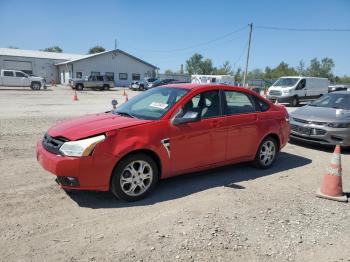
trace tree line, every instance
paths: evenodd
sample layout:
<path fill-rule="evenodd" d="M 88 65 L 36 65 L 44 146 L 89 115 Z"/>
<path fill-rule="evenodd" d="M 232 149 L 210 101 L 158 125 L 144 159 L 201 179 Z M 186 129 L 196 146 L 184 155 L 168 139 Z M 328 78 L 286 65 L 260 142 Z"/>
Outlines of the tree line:
<path fill-rule="evenodd" d="M 324 77 L 333 82 L 337 82 L 350 83 L 350 76 L 335 76 L 333 73 L 333 69 L 335 64 L 332 58 L 325 57 L 320 60 L 317 58 L 312 58 L 307 66 L 303 60 L 299 62 L 298 66 L 294 67 L 283 61 L 274 68 L 267 66 L 264 70 L 260 69 L 254 69 L 248 72 L 247 80 L 253 80 L 259 79 L 264 80 L 274 80 L 282 76 L 301 76 Z M 244 72 L 240 67 L 235 70 L 232 70 L 232 66 L 230 65 L 229 61 L 225 61 L 220 67 L 214 67 L 212 59 L 205 58 L 200 54 L 196 53 L 185 61 L 185 73 L 191 75 L 195 74 L 214 75 L 234 75 L 237 82 L 242 82 Z M 174 72 L 166 69 L 165 74 L 178 73 L 182 72 Z"/>
<path fill-rule="evenodd" d="M 92 47 L 89 49 L 87 54 L 93 54 L 103 52 L 107 50 L 103 47 L 99 45 L 95 45 L 97 46 Z M 63 51 L 63 49 L 58 46 L 51 46 L 53 47 L 48 47 L 40 50 L 40 51 L 51 52 L 58 53 L 62 53 Z M 10 46 L 7 48 L 18 49 L 20 48 L 14 46 Z"/>

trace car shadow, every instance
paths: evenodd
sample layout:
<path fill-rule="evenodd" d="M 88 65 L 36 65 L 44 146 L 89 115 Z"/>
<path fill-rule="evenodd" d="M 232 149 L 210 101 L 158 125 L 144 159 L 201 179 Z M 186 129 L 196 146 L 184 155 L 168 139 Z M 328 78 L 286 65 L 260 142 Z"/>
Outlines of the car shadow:
<path fill-rule="evenodd" d="M 152 205 L 161 202 L 180 198 L 212 188 L 224 186 L 236 190 L 244 190 L 245 187 L 236 183 L 244 181 L 252 180 L 271 175 L 275 175 L 281 172 L 310 164 L 313 161 L 307 158 L 285 152 L 281 152 L 273 167 L 264 170 L 255 168 L 248 163 L 226 166 L 201 172 L 193 173 L 163 180 L 159 182 L 154 192 L 144 199 L 136 202 L 124 202 L 117 199 L 109 192 L 79 191 L 72 191 L 68 193 L 69 197 L 81 207 L 85 207 L 94 209 L 103 208 L 124 208 L 138 206 Z"/>
<path fill-rule="evenodd" d="M 306 142 L 302 142 L 295 140 L 291 140 L 287 143 L 294 145 L 301 146 L 299 147 L 304 147 L 310 149 L 326 152 L 331 153 L 333 153 L 335 146 L 327 145 L 319 145 L 311 143 Z M 349 155 L 350 153 L 350 147 L 342 147 L 341 149 L 341 153 L 345 155 Z"/>

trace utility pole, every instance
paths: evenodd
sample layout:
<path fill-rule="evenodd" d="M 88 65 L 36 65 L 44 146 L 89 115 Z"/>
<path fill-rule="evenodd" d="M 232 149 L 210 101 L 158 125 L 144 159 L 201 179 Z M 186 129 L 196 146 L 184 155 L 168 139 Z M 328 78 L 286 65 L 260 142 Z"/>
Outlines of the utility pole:
<path fill-rule="evenodd" d="M 117 47 L 117 39 L 115 39 L 115 48 L 114 48 L 116 51 Z"/>
<path fill-rule="evenodd" d="M 250 30 L 249 32 L 248 49 L 247 53 L 246 64 L 244 76 L 243 81 L 243 87 L 247 86 L 246 85 L 246 84 L 248 69 L 249 58 L 250 52 L 251 38 L 253 26 L 253 23 L 250 23 L 249 26 Z"/>

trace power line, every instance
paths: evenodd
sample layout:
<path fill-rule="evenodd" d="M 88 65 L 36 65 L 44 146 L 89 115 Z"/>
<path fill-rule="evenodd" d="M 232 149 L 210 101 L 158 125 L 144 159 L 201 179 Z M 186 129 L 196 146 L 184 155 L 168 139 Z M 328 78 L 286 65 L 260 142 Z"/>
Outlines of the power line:
<path fill-rule="evenodd" d="M 141 51 L 150 52 L 172 52 L 183 51 L 206 45 L 210 44 L 215 42 L 226 38 L 241 31 L 242 31 L 248 27 L 249 26 L 244 26 L 228 33 L 217 37 L 213 39 L 203 42 L 189 46 L 181 48 L 171 49 L 157 50 L 143 49 L 133 48 Z"/>
<path fill-rule="evenodd" d="M 281 27 L 263 26 L 255 26 L 255 28 L 262 29 L 270 30 L 287 31 L 296 31 L 315 32 L 350 32 L 350 29 L 346 29 L 330 28 L 295 28 Z"/>

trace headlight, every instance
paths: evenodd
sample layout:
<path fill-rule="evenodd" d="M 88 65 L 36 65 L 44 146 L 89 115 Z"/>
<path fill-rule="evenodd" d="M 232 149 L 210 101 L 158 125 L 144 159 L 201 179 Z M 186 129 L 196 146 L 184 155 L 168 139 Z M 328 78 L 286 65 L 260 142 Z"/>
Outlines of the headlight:
<path fill-rule="evenodd" d="M 350 128 L 350 123 L 329 123 L 328 126 L 334 128 Z"/>
<path fill-rule="evenodd" d="M 101 135 L 93 137 L 76 141 L 72 141 L 66 142 L 60 147 L 59 151 L 65 155 L 68 156 L 80 157 L 81 156 L 88 156 L 90 155 L 97 144 L 105 139 L 105 135 Z"/>

